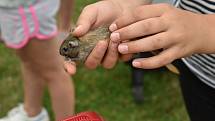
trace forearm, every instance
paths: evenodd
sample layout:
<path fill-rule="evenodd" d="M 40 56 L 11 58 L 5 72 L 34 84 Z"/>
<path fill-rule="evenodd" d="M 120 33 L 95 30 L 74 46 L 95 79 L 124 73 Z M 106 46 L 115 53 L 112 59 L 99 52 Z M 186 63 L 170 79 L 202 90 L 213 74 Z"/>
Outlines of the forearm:
<path fill-rule="evenodd" d="M 72 13 L 74 5 L 74 0 L 61 0 L 61 4 L 59 12 L 59 29 L 64 30 L 64 31 L 69 29 L 70 27 L 71 21 L 71 17 L 73 13 Z"/>
<path fill-rule="evenodd" d="M 203 36 L 202 43 L 202 48 L 201 48 L 199 53 L 204 53 L 215 54 L 215 21 L 214 23 L 215 19 L 215 14 L 207 14 L 209 15 L 204 15 L 205 19 L 203 20 L 205 20 L 202 28 L 204 27 L 204 29 L 202 29 L 202 31 L 204 38 Z M 208 42 L 205 42 L 206 41 Z"/>

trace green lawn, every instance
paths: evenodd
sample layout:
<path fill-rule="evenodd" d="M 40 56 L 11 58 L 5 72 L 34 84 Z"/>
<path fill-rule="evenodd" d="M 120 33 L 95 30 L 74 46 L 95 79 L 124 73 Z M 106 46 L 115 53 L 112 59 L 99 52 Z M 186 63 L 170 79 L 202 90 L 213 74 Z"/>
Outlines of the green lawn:
<path fill-rule="evenodd" d="M 72 78 L 75 80 L 77 100 L 76 98 L 76 112 L 79 112 L 88 110 L 95 111 L 103 115 L 106 121 L 188 121 L 188 119 L 184 106 L 180 92 L 177 76 L 171 73 L 166 71 L 158 72 L 149 72 L 145 73 L 144 81 L 145 80 L 144 86 L 145 100 L 143 104 L 139 105 L 135 104 L 132 97 L 131 93 L 131 89 L 130 70 L 129 66 L 123 63 L 119 63 L 117 67 L 112 70 L 106 70 L 99 68 L 93 71 L 90 71 L 82 67 L 78 68 L 78 73 Z M 7 49 L 2 45 L 0 47 L 0 112 L 0 116 L 4 116 L 10 108 L 17 105 L 20 102 L 22 102 L 23 93 L 22 84 L 22 80 L 20 75 L 19 62 L 12 51 Z M 77 0 L 76 4 L 75 15 L 75 20 L 84 5 L 94 2 L 96 0 Z M 44 100 L 45 107 L 48 109 L 53 119 L 52 111 L 51 113 L 50 99 L 48 93 L 46 92 Z"/>

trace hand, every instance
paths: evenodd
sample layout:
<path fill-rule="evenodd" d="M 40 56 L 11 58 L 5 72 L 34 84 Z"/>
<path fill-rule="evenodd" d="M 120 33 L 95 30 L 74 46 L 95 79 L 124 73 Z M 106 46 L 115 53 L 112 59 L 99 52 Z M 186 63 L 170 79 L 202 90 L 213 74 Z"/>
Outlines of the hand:
<path fill-rule="evenodd" d="M 121 43 L 118 47 L 118 51 L 123 54 L 136 53 L 140 52 L 151 51 L 161 49 L 163 50 L 158 55 L 148 58 L 137 59 L 133 61 L 133 66 L 140 68 L 144 68 L 148 69 L 160 67 L 166 65 L 170 63 L 174 60 L 180 58 L 189 56 L 195 53 L 210 53 L 215 52 L 214 44 L 215 46 L 214 36 L 213 32 L 215 31 L 214 22 L 214 15 L 207 15 L 197 14 L 179 9 L 174 7 L 167 4 L 155 4 L 153 5 L 147 5 L 139 7 L 135 10 L 129 14 L 123 16 L 116 20 L 111 26 L 113 32 L 111 35 L 111 41 L 116 42 L 127 40 L 135 40 L 129 42 Z"/>
<path fill-rule="evenodd" d="M 76 36 L 81 36 L 85 34 L 91 29 L 93 29 L 103 25 L 109 25 L 121 15 L 131 11 L 131 9 L 132 9 L 141 4 L 149 4 L 151 0 L 104 0 L 106 1 L 101 1 L 94 4 L 89 5 L 84 8 L 78 20 L 77 25 L 78 25 L 73 34 Z M 105 68 L 109 69 L 114 67 L 118 59 L 118 50 L 117 52 L 118 43 L 111 42 L 105 41 L 100 41 L 89 56 L 88 57 L 85 63 L 86 67 L 93 69 L 97 67 L 98 65 L 102 64 L 104 68 Z M 125 60 L 128 59 L 129 55 L 124 56 L 123 54 L 122 58 Z"/>
<path fill-rule="evenodd" d="M 113 2 L 114 1 L 108 0 L 110 1 L 101 1 L 94 4 L 89 5 L 85 7 L 80 15 L 78 20 L 76 29 L 73 32 L 74 35 L 79 37 L 85 34 L 91 29 L 104 25 L 110 25 L 115 19 L 119 17 L 122 12 L 121 8 L 118 4 Z M 100 41 L 96 46 L 88 57 L 85 63 L 86 67 L 93 69 L 97 67 L 97 66 L 101 64 L 106 68 L 113 68 L 116 63 L 118 59 L 118 52 L 117 48 L 118 44 L 116 43 L 109 43 L 106 41 Z M 73 74 L 74 74 L 76 70 L 74 64 L 75 63 L 65 62 L 64 66 L 68 73 Z M 130 57 L 129 55 L 125 55 L 120 56 L 121 59 L 127 61 Z"/>
<path fill-rule="evenodd" d="M 93 29 L 103 25 L 109 25 L 121 14 L 121 10 L 119 6 L 115 3 L 109 0 L 110 1 L 102 1 L 86 6 L 81 13 L 77 22 L 77 26 L 73 33 L 76 36 L 81 36 L 85 34 L 91 29 Z M 106 41 L 100 41 L 93 50 L 85 62 L 86 67 L 93 69 L 97 67 L 97 66 L 101 64 L 106 68 L 112 68 L 116 63 L 118 59 L 118 53 L 117 48 L 118 44 L 116 43 L 111 43 L 113 42 L 108 43 L 109 41 L 110 40 Z M 106 56 L 105 54 L 106 52 Z"/>

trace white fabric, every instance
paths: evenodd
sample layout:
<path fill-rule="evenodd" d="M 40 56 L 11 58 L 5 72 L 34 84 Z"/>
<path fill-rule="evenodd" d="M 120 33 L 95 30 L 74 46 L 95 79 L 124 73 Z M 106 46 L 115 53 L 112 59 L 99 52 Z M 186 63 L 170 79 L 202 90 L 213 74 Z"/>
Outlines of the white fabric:
<path fill-rule="evenodd" d="M 7 116 L 1 119 L 0 120 L 1 121 L 49 121 L 49 117 L 47 111 L 43 108 L 41 112 L 41 113 L 34 117 L 28 117 L 28 116 L 25 110 L 24 109 L 22 104 L 20 104 L 20 105 L 14 108 L 10 111 L 9 112 Z"/>

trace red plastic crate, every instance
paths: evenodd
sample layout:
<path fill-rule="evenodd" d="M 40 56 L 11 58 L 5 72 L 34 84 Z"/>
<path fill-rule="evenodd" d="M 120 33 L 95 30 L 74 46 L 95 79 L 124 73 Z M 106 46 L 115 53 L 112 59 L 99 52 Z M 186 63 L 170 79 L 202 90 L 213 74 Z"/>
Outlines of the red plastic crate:
<path fill-rule="evenodd" d="M 63 120 L 61 121 L 105 121 L 103 118 L 96 113 L 94 112 L 83 112 L 81 113 L 80 113 L 76 115 Z"/>

